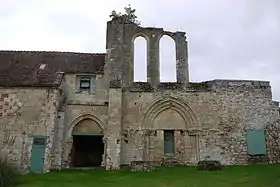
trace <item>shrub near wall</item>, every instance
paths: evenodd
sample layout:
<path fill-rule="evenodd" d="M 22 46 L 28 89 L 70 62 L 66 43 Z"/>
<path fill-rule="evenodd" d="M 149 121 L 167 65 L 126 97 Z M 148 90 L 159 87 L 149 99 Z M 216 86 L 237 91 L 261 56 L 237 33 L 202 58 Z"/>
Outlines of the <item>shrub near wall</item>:
<path fill-rule="evenodd" d="M 14 185 L 18 179 L 18 178 L 20 175 L 20 169 L 12 162 L 4 151 L 0 149 L 0 187 L 6 187 Z"/>

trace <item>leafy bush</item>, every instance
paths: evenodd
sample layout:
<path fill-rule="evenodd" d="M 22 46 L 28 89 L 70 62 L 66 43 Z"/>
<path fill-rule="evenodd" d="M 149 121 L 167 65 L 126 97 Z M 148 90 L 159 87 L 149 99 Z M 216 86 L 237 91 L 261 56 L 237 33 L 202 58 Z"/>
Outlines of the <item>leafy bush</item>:
<path fill-rule="evenodd" d="M 114 9 L 112 12 L 110 16 L 109 17 L 113 19 L 111 20 L 117 20 L 121 22 L 119 23 L 133 23 L 137 25 L 140 25 L 140 23 L 137 19 L 137 16 L 135 14 L 136 10 L 131 8 L 130 4 L 129 3 L 128 7 L 123 8 L 125 9 L 125 13 L 117 13 Z"/>
<path fill-rule="evenodd" d="M 20 171 L 18 167 L 16 167 L 16 166 L 3 151 L 0 151 L 0 187 L 7 187 L 12 185 L 16 183 L 17 180 L 20 175 Z"/>
<path fill-rule="evenodd" d="M 198 169 L 201 170 L 206 170 L 211 171 L 220 170 L 224 167 L 222 165 L 219 161 L 213 160 L 201 160 L 203 161 L 199 161 L 198 164 Z"/>

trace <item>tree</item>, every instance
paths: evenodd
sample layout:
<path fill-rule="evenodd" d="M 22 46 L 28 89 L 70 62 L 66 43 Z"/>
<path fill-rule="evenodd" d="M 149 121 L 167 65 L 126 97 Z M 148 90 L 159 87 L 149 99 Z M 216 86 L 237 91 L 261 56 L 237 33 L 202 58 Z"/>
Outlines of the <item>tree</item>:
<path fill-rule="evenodd" d="M 109 17 L 113 20 L 119 21 L 121 23 L 133 23 L 137 25 L 140 25 L 140 23 L 137 19 L 137 16 L 135 14 L 136 10 L 131 8 L 130 4 L 129 3 L 128 7 L 124 7 L 125 13 L 121 13 L 121 12 L 118 13 L 114 10 L 112 11 L 110 16 Z"/>

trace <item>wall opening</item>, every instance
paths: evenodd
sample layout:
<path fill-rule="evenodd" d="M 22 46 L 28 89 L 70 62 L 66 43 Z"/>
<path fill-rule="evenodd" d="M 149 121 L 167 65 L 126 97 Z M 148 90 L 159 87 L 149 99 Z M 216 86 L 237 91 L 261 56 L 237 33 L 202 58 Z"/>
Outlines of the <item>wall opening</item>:
<path fill-rule="evenodd" d="M 177 82 L 176 73 L 176 45 L 174 40 L 169 36 L 164 35 L 160 40 L 159 53 L 159 64 L 160 68 L 159 72 L 160 76 L 160 82 Z"/>
<path fill-rule="evenodd" d="M 73 135 L 73 142 L 72 163 L 73 167 L 94 167 L 101 166 L 102 160 L 102 155 L 104 154 L 104 150 L 103 135 Z"/>
<path fill-rule="evenodd" d="M 84 119 L 76 124 L 73 129 L 72 133 L 73 141 L 71 155 L 71 163 L 72 167 L 92 167 L 101 166 L 102 161 L 102 157 L 104 153 L 103 133 L 102 130 L 97 122 L 91 119 Z"/>
<path fill-rule="evenodd" d="M 144 37 L 140 36 L 136 37 L 133 44 L 134 46 L 133 55 L 134 55 L 133 59 L 134 63 L 133 71 L 134 79 L 133 77 L 134 82 L 147 82 L 147 57 L 148 59 L 147 52 L 147 41 Z"/>

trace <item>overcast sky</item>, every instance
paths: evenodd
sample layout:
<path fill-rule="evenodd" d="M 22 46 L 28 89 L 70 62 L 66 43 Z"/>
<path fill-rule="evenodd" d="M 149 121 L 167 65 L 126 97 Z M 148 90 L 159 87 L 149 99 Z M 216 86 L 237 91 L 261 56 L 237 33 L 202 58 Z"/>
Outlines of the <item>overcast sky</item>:
<path fill-rule="evenodd" d="M 189 57 L 190 77 L 191 81 L 202 81 L 214 79 L 239 79 L 270 80 L 273 88 L 273 98 L 280 101 L 280 77 L 279 73 L 280 65 L 280 0 L 164 0 L 158 1 L 152 0 L 72 0 L 0 0 L 0 50 L 33 50 L 87 52 L 105 52 L 106 22 L 109 18 L 108 16 L 112 10 L 123 11 L 123 7 L 129 4 L 134 8 L 143 26 L 162 27 L 166 30 L 174 31 L 179 30 L 186 31 L 189 43 Z"/>

